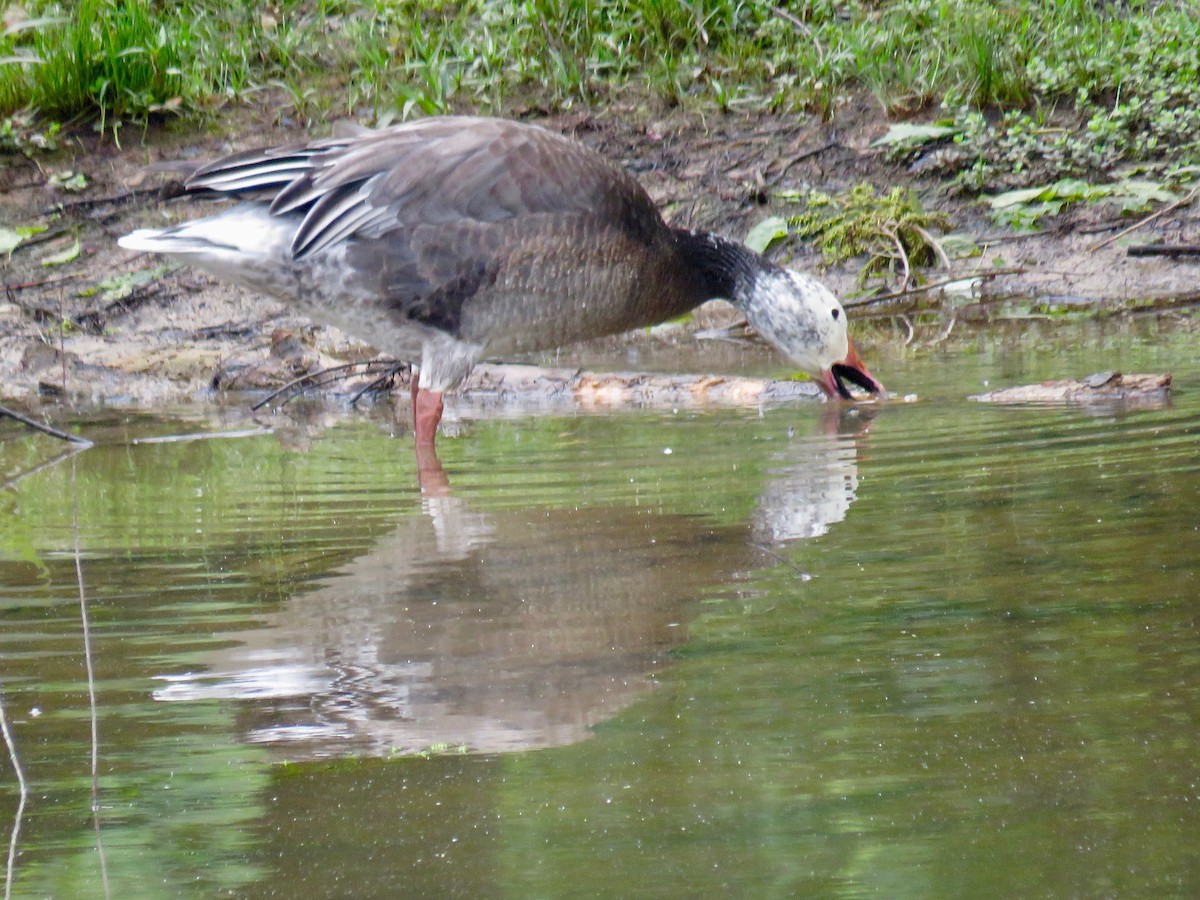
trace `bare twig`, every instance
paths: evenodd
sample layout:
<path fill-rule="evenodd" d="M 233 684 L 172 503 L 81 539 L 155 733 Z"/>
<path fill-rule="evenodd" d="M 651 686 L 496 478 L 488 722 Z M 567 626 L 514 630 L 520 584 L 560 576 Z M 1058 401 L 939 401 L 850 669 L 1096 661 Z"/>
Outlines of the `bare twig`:
<path fill-rule="evenodd" d="M 28 784 L 18 755 L 15 741 L 10 728 L 5 709 L 2 692 L 0 694 L 0 728 L 19 787 L 19 800 L 13 823 L 8 850 L 5 885 L 5 900 L 11 899 L 15 868 L 15 863 L 20 831 L 23 815 L 28 799 Z"/>
<path fill-rule="evenodd" d="M 83 276 L 85 273 L 79 272 L 64 275 L 54 278 L 12 284 L 6 283 L 3 286 L 3 290 L 7 293 L 12 293 L 37 288 L 49 287 L 77 279 Z"/>
<path fill-rule="evenodd" d="M 130 441 L 131 444 L 157 444 L 219 439 L 233 439 L 266 435 L 271 434 L 273 430 L 265 427 L 256 427 L 244 429 L 220 432 L 208 432 L 190 433 L 140 438 L 136 438 Z"/>
<path fill-rule="evenodd" d="M 914 287 L 862 299 L 842 301 L 845 308 L 855 308 L 881 304 L 906 297 L 935 290 L 956 282 L 978 278 L 993 278 L 999 276 L 1028 273 L 1027 268 L 1015 268 L 982 270 L 977 272 L 965 273 L 936 282 L 932 282 Z"/>
<path fill-rule="evenodd" d="M 163 185 L 150 188 L 142 188 L 126 191 L 120 194 L 101 197 L 85 198 L 60 202 L 42 211 L 42 215 L 53 215 L 63 213 L 86 212 L 102 206 L 120 206 L 146 197 L 155 198 L 161 198 L 165 195 Z"/>
<path fill-rule="evenodd" d="M 766 182 L 770 185 L 774 185 L 781 181 L 788 171 L 795 165 L 808 159 L 821 154 L 839 145 L 838 140 L 829 140 L 816 147 L 802 152 L 794 156 L 776 172 L 772 173 Z"/>
<path fill-rule="evenodd" d="M 100 803 L 98 777 L 99 745 L 98 722 L 94 668 L 88 608 L 82 569 L 79 530 L 79 511 L 74 462 L 71 471 L 71 482 L 73 505 L 72 525 L 74 549 L 74 559 L 78 590 L 90 713 L 90 763 L 92 806 L 92 819 L 101 871 L 104 897 L 110 897 L 106 859 L 101 833 L 100 818 Z"/>
<path fill-rule="evenodd" d="M 1182 206 L 1189 204 L 1200 192 L 1199 185 L 1183 197 L 1149 215 L 1105 240 L 1096 244 L 1089 248 L 1091 252 L 1097 251 L 1111 244 L 1130 233 Z"/>
<path fill-rule="evenodd" d="M 975 243 L 981 246 L 987 246 L 993 244 L 1023 241 L 1044 236 L 1049 233 L 1052 233 L 1050 229 L 1043 228 L 1034 230 L 994 235 L 989 235 L 981 236 L 975 239 Z"/>
<path fill-rule="evenodd" d="M 251 411 L 257 411 L 271 404 L 282 395 L 292 393 L 282 402 L 287 403 L 306 388 L 322 386 L 324 382 L 319 380 L 334 372 L 345 371 L 343 377 L 347 377 L 352 373 L 346 370 L 352 370 L 358 363 L 351 363 L 325 369 L 315 373 L 307 373 L 288 382 L 261 400 L 251 406 Z"/>
<path fill-rule="evenodd" d="M 47 435 L 85 447 L 91 447 L 94 442 L 77 435 L 73 435 L 37 421 L 0 404 L 0 417 L 6 416 Z"/>
<path fill-rule="evenodd" d="M 883 227 L 879 230 L 892 241 L 897 251 L 897 259 L 901 262 L 903 269 L 903 275 L 901 281 L 901 285 L 906 288 L 911 280 L 911 269 L 908 254 L 898 233 L 895 229 Z"/>
<path fill-rule="evenodd" d="M 911 226 L 916 233 L 931 247 L 941 263 L 942 267 L 948 270 L 952 268 L 952 264 L 941 243 L 926 229 L 920 225 L 912 224 Z"/>
<path fill-rule="evenodd" d="M 395 376 L 404 368 L 408 366 L 408 363 L 396 362 L 391 368 L 369 383 L 357 392 L 350 398 L 349 405 L 354 406 L 365 394 L 384 390 L 391 383 Z"/>
<path fill-rule="evenodd" d="M 255 411 L 271 404 L 282 395 L 291 394 L 282 402 L 287 403 L 306 388 L 318 388 L 353 375 L 356 368 L 363 367 L 363 374 L 370 374 L 374 371 L 383 370 L 389 378 L 402 364 L 394 360 L 375 359 L 367 361 L 344 364 L 304 375 L 292 380 L 253 405 L 250 410 Z M 355 398 L 361 396 L 361 391 Z"/>
<path fill-rule="evenodd" d="M 115 313 L 122 313 L 131 311 L 162 294 L 165 289 L 161 281 L 137 287 L 124 296 L 107 304 L 103 307 L 87 310 L 69 319 L 78 327 L 89 333 L 96 334 L 102 333 L 108 316 Z"/>

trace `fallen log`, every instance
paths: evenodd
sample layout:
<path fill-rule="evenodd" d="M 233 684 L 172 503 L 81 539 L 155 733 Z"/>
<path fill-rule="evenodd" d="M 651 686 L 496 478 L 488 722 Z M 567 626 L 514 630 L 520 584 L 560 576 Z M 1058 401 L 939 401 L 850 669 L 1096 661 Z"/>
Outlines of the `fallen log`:
<path fill-rule="evenodd" d="M 501 405 L 517 408 L 581 407 L 592 408 L 641 406 L 654 407 L 753 406 L 802 400 L 813 401 L 823 396 L 816 384 L 810 381 L 778 381 L 766 379 L 716 375 L 684 375 L 617 372 L 601 373 L 580 370 L 520 365 L 478 365 L 455 393 L 457 399 L 470 405 Z"/>
<path fill-rule="evenodd" d="M 477 364 L 465 380 L 447 395 L 447 401 L 460 408 L 527 410 L 578 408 L 667 407 L 691 408 L 712 406 L 745 407 L 822 399 L 823 395 L 816 383 L 808 380 L 774 380 L 741 376 L 618 372 L 607 373 L 524 364 Z M 339 393 L 351 397 L 353 403 L 368 393 L 408 392 L 411 370 L 390 360 L 378 359 L 315 370 L 291 379 L 253 405 L 253 409 L 282 406 L 299 395 L 343 383 Z M 224 370 L 219 382 L 222 388 L 242 390 L 280 383 L 277 366 L 269 369 L 262 366 L 240 371 Z"/>
<path fill-rule="evenodd" d="M 968 397 L 973 400 L 992 403 L 1073 403 L 1077 404 L 1100 403 L 1116 403 L 1146 405 L 1156 405 L 1168 401 L 1170 393 L 1171 377 L 1170 373 L 1124 375 L 1117 372 L 1101 372 L 1076 380 L 1057 380 L 1002 389 Z"/>

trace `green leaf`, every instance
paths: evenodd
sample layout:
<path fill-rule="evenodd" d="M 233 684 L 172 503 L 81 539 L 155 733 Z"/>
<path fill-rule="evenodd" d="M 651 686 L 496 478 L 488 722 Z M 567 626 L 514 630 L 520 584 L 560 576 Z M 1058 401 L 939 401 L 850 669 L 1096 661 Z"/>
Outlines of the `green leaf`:
<path fill-rule="evenodd" d="M 746 236 L 744 240 L 745 245 L 756 252 L 763 253 L 776 241 L 787 237 L 790 231 L 787 220 L 782 217 L 768 217 L 755 225 Z"/>
<path fill-rule="evenodd" d="M 1125 179 L 1112 185 L 1111 198 L 1120 203 L 1122 212 L 1139 212 L 1147 210 L 1154 203 L 1171 203 L 1179 198 L 1175 193 L 1163 187 L 1161 183 L 1143 179 Z"/>
<path fill-rule="evenodd" d="M 41 265 L 46 267 L 61 265 L 72 261 L 78 257 L 80 252 L 81 247 L 79 239 L 76 237 L 72 244 L 61 251 L 48 255 L 41 260 Z"/>
<path fill-rule="evenodd" d="M 12 228 L 0 224 L 0 253 L 10 254 L 16 247 L 29 237 L 45 231 L 47 226 L 19 226 Z"/>
<path fill-rule="evenodd" d="M 947 125 L 902 123 L 891 125 L 887 133 L 873 142 L 871 146 L 888 146 L 897 149 L 915 149 L 927 143 L 955 135 L 960 132 L 956 127 Z"/>
<path fill-rule="evenodd" d="M 82 173 L 69 170 L 62 170 L 64 171 L 54 173 L 49 177 L 50 184 L 63 190 L 70 192 L 79 192 L 85 190 L 88 186 L 88 182 L 86 176 Z"/>
<path fill-rule="evenodd" d="M 1074 201 L 1090 199 L 1102 196 L 1108 192 L 1107 188 L 1100 186 L 1092 186 L 1087 182 L 1080 179 L 1066 178 L 1047 186 L 1041 199 L 1046 200 L 1059 200 Z"/>
<path fill-rule="evenodd" d="M 131 295 L 135 289 L 150 282 L 159 277 L 170 269 L 170 264 L 161 264 L 150 268 L 113 275 L 93 287 L 80 291 L 80 296 L 93 296 L 99 293 L 105 302 L 111 303 L 120 301 Z"/>
<path fill-rule="evenodd" d="M 0 226 L 0 253 L 8 254 L 20 244 L 25 238 L 18 234 L 16 230 L 4 226 Z"/>
<path fill-rule="evenodd" d="M 1041 198 L 1046 186 L 1040 186 L 1009 191 L 995 195 L 984 195 L 983 198 L 994 211 L 1020 205 L 1024 205 Z"/>
<path fill-rule="evenodd" d="M 970 235 L 963 233 L 950 233 L 939 239 L 943 249 L 951 259 L 959 259 L 980 256 L 982 251 L 980 247 Z"/>

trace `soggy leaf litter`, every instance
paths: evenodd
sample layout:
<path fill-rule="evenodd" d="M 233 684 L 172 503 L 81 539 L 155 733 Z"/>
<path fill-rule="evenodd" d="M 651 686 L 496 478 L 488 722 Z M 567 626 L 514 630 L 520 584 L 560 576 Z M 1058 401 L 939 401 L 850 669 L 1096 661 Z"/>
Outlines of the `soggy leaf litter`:
<path fill-rule="evenodd" d="M 203 215 L 201 204 L 160 202 L 153 188 L 163 177 L 146 171 L 147 162 L 210 158 L 234 149 L 297 138 L 298 132 L 266 131 L 254 123 L 235 138 L 200 141 L 151 133 L 147 148 L 96 143 L 66 146 L 54 171 L 73 173 L 72 180 L 48 178 L 31 164 L 12 157 L 0 173 L 0 242 L 5 251 L 0 321 L 0 396 L 13 401 L 151 405 L 209 397 L 216 390 L 262 390 L 323 367 L 374 357 L 373 349 L 289 313 L 282 305 L 192 272 L 118 250 L 114 238 L 136 226 Z M 1200 220 L 1194 203 L 1183 204 L 1119 241 L 1097 248 L 1103 238 L 1133 223 L 1103 209 L 1067 205 L 1058 230 L 1023 235 L 997 234 L 982 205 L 964 204 L 940 193 L 938 184 L 908 173 L 872 144 L 889 131 L 870 108 L 850 106 L 833 129 L 818 122 L 727 114 L 702 124 L 679 115 L 660 121 L 631 121 L 621 113 L 553 118 L 545 124 L 570 132 L 632 169 L 671 220 L 746 236 L 755 244 L 776 243 L 776 258 L 817 272 L 854 306 L 862 259 L 823 272 L 820 259 L 796 243 L 778 241 L 784 230 L 772 215 L 795 216 L 795 201 L 810 189 L 843 194 L 873 183 L 881 194 L 897 183 L 911 185 L 922 209 L 949 220 L 949 234 L 939 230 L 937 240 L 950 247 L 964 233 L 976 250 L 953 260 L 941 283 L 968 284 L 967 306 L 995 297 L 1027 295 L 1032 305 L 1066 299 L 1076 308 L 1196 303 L 1196 262 L 1185 256 L 1130 257 L 1125 245 L 1157 241 L 1172 245 L 1200 244 Z M 639 332 L 601 344 L 615 349 L 634 343 L 691 343 L 692 332 L 732 324 L 737 318 L 715 303 L 680 328 Z M 852 315 L 886 315 L 931 305 L 929 299 L 912 292 L 903 306 L 865 307 Z M 937 315 L 960 315 L 963 302 L 947 295 L 932 302 Z"/>

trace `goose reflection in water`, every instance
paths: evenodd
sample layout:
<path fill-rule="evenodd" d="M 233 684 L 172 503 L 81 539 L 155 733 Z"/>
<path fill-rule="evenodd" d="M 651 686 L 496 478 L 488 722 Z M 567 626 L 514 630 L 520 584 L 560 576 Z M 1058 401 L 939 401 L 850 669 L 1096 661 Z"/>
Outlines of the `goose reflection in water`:
<path fill-rule="evenodd" d="M 684 643 L 702 597 L 739 576 L 777 564 L 778 555 L 760 545 L 816 537 L 843 520 L 856 495 L 856 453 L 870 423 L 868 410 L 825 409 L 816 435 L 792 438 L 776 456 L 750 522 L 741 526 L 714 524 L 699 516 L 666 514 L 637 507 L 531 508 L 478 511 L 448 491 L 422 494 L 423 515 L 408 517 L 364 554 L 324 577 L 316 588 L 294 595 L 256 629 L 225 635 L 232 646 L 207 655 L 205 673 L 165 675 L 155 698 L 165 701 L 223 698 L 245 700 L 240 716 L 248 741 L 263 743 L 288 759 L 418 752 L 440 744 L 488 753 L 568 745 L 586 738 L 591 727 L 613 716 L 653 686 L 653 676 L 671 661 L 670 651 Z"/>

